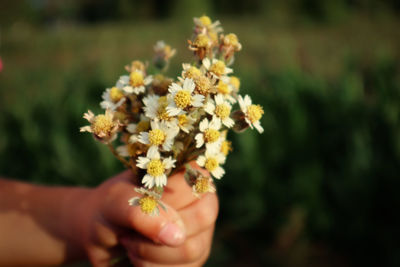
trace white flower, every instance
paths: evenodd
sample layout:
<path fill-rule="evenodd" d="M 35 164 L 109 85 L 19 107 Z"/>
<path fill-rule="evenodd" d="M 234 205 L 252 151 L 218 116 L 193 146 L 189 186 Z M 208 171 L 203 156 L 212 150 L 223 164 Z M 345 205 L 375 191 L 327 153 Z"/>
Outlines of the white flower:
<path fill-rule="evenodd" d="M 198 30 L 202 32 L 204 31 L 206 32 L 211 31 L 217 33 L 218 33 L 224 30 L 223 29 L 220 25 L 220 23 L 218 20 L 214 22 L 212 22 L 210 18 L 208 16 L 204 15 L 200 17 L 199 18 L 195 17 L 193 19 L 196 27 L 200 29 Z"/>
<path fill-rule="evenodd" d="M 136 71 L 131 72 L 129 76 L 127 75 L 121 76 L 118 82 L 117 83 L 117 87 L 122 87 L 124 92 L 130 94 L 134 93 L 135 94 L 145 93 L 145 86 L 149 85 L 152 81 L 152 76 L 150 75 L 146 77 L 143 76 L 145 76 L 143 72 L 139 70 L 134 70 Z"/>
<path fill-rule="evenodd" d="M 225 63 L 223 61 L 216 59 L 212 59 L 212 61 L 211 62 L 209 58 L 204 58 L 202 62 L 203 67 L 212 74 L 218 77 L 221 77 L 228 74 L 233 72 L 234 71 L 230 68 L 226 67 Z"/>
<path fill-rule="evenodd" d="M 145 144 L 156 147 L 160 147 L 166 151 L 170 151 L 172 147 L 174 140 L 175 136 L 179 133 L 179 127 L 169 127 L 167 124 L 154 121 L 151 121 L 151 127 L 152 129 L 148 132 L 141 132 L 139 136 L 138 141 Z"/>
<path fill-rule="evenodd" d="M 182 114 L 177 116 L 177 124 L 178 126 L 183 132 L 188 133 L 195 128 L 193 126 L 197 119 L 191 115 Z"/>
<path fill-rule="evenodd" d="M 93 133 L 93 136 L 98 140 L 104 143 L 111 143 L 117 136 L 117 132 L 121 124 L 118 120 L 116 120 L 114 116 L 114 112 L 109 109 L 107 109 L 104 114 L 102 114 L 95 116 L 90 110 L 86 113 L 85 113 L 83 117 L 90 122 L 91 125 L 82 127 L 80 128 L 80 132 L 88 132 Z"/>
<path fill-rule="evenodd" d="M 125 102 L 126 99 L 121 89 L 117 87 L 107 88 L 104 92 L 102 96 L 103 100 L 100 104 L 100 106 L 104 109 L 110 109 L 114 111 Z"/>
<path fill-rule="evenodd" d="M 184 78 L 189 78 L 194 79 L 197 77 L 202 75 L 204 73 L 200 70 L 202 69 L 197 68 L 197 67 L 187 63 L 183 63 L 182 66 L 183 70 L 181 76 Z M 177 78 L 179 79 L 183 81 L 183 79 L 179 77 Z"/>
<path fill-rule="evenodd" d="M 144 213 L 147 214 L 151 216 L 158 216 L 159 214 L 159 210 L 158 206 L 161 206 L 165 211 L 167 210 L 165 206 L 161 201 L 161 195 L 153 191 L 147 190 L 144 188 L 135 188 L 134 190 L 139 193 L 142 194 L 142 197 L 137 197 L 131 198 L 128 202 L 130 206 L 139 206 Z"/>
<path fill-rule="evenodd" d="M 195 137 L 196 143 L 196 148 L 198 148 L 202 147 L 205 142 L 206 144 L 206 149 L 211 151 L 215 151 L 218 147 L 218 141 L 220 137 L 220 133 L 219 130 L 221 126 L 221 121 L 217 119 L 212 119 L 210 123 L 207 118 L 206 118 L 201 121 L 199 125 L 199 129 L 202 133 L 198 133 Z"/>
<path fill-rule="evenodd" d="M 186 78 L 183 83 L 182 87 L 176 83 L 172 83 L 169 88 L 170 96 L 169 94 L 170 99 L 168 107 L 166 109 L 169 116 L 175 116 L 180 114 L 184 114 L 186 109 L 192 106 L 195 107 L 199 107 L 203 106 L 204 96 L 199 94 L 192 95 L 195 88 L 195 84 L 192 79 Z"/>
<path fill-rule="evenodd" d="M 207 150 L 206 149 L 205 155 L 201 155 L 197 158 L 196 163 L 201 167 L 203 167 L 211 173 L 215 178 L 219 179 L 224 175 L 225 171 L 225 170 L 219 165 L 224 163 L 226 158 L 222 153 L 211 152 Z"/>
<path fill-rule="evenodd" d="M 204 108 L 205 111 L 210 114 L 214 116 L 212 117 L 218 119 L 227 127 L 230 128 L 234 125 L 234 121 L 230 117 L 231 108 L 232 108 L 229 102 L 225 101 L 223 95 L 219 94 L 215 96 L 215 105 L 210 101 L 207 102 Z"/>
<path fill-rule="evenodd" d="M 216 192 L 216 189 L 214 185 L 211 177 L 201 176 L 196 179 L 195 183 L 192 187 L 192 191 L 196 197 L 200 197 L 202 195 L 200 194 L 208 193 L 212 193 Z"/>
<path fill-rule="evenodd" d="M 245 120 L 249 125 L 251 128 L 255 127 L 259 133 L 262 133 L 264 130 L 259 121 L 264 113 L 264 112 L 261 106 L 252 104 L 252 100 L 251 99 L 247 94 L 243 99 L 241 95 L 238 96 L 238 101 L 242 112 L 243 112 L 245 116 Z"/>
<path fill-rule="evenodd" d="M 167 107 L 169 103 L 170 102 L 166 96 L 150 95 L 143 98 L 143 102 L 145 106 L 143 108 L 144 112 L 147 117 L 156 121 L 161 121 L 166 123 L 171 127 L 177 124 L 176 119 L 172 116 L 169 115 L 167 111 Z"/>
<path fill-rule="evenodd" d="M 146 188 L 151 188 L 155 186 L 160 187 L 166 186 L 167 182 L 167 177 L 165 171 L 176 166 L 173 164 L 177 161 L 170 157 L 161 159 L 160 154 L 156 146 L 151 146 L 148 151 L 146 157 L 139 157 L 137 160 L 137 166 L 142 169 L 147 169 L 147 174 L 143 177 L 142 182 Z"/>

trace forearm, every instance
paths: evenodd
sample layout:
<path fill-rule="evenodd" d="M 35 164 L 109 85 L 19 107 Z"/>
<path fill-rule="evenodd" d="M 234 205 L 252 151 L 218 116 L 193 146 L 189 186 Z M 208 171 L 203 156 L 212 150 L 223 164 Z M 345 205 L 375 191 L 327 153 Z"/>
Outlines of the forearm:
<path fill-rule="evenodd" d="M 31 266 L 35 265 L 54 265 L 62 263 L 75 258 L 83 257 L 83 250 L 76 238 L 77 235 L 71 212 L 75 208 L 71 206 L 79 203 L 80 198 L 83 198 L 86 194 L 87 189 L 69 187 L 51 187 L 37 186 L 9 180 L 0 179 L 0 266 L 27 265 Z"/>

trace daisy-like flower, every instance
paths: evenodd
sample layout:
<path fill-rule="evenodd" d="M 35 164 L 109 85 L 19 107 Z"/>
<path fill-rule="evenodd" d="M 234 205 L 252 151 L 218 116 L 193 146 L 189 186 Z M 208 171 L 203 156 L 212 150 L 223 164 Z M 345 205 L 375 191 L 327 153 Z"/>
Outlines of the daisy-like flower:
<path fill-rule="evenodd" d="M 207 55 L 211 56 L 211 50 L 214 42 L 212 40 L 206 33 L 199 33 L 195 38 L 193 42 L 189 40 L 188 39 L 189 46 L 189 50 L 194 51 L 195 53 L 199 58 L 201 60 L 207 56 Z"/>
<path fill-rule="evenodd" d="M 199 94 L 192 94 L 195 88 L 195 84 L 192 79 L 186 78 L 183 82 L 183 87 L 176 83 L 172 83 L 169 88 L 170 96 L 171 101 L 169 101 L 169 105 L 166 109 L 169 116 L 175 116 L 180 114 L 184 114 L 186 109 L 190 107 L 199 107 L 203 106 L 204 96 Z"/>
<path fill-rule="evenodd" d="M 170 127 L 165 123 L 160 123 L 152 120 L 151 125 L 151 130 L 148 132 L 141 132 L 139 136 L 138 141 L 144 144 L 149 145 L 152 147 L 161 148 L 165 151 L 170 151 L 172 147 L 174 140 L 175 136 L 179 133 L 179 127 Z"/>
<path fill-rule="evenodd" d="M 129 76 L 127 75 L 121 76 L 117 84 L 117 87 L 122 87 L 124 92 L 130 94 L 134 93 L 135 94 L 145 93 L 145 87 L 151 83 L 152 81 L 152 76 L 150 75 L 145 77 L 144 73 L 143 72 L 139 70 L 134 70 L 136 71 L 131 72 Z"/>
<path fill-rule="evenodd" d="M 194 194 L 196 197 L 200 197 L 201 194 L 208 193 L 212 193 L 216 192 L 216 189 L 214 185 L 211 177 L 201 176 L 197 178 L 194 185 L 192 186 L 192 190 Z"/>
<path fill-rule="evenodd" d="M 218 147 L 218 141 L 221 135 L 220 131 L 219 130 L 221 126 L 221 121 L 217 119 L 212 119 L 210 123 L 207 118 L 206 118 L 201 121 L 199 125 L 199 130 L 202 131 L 195 136 L 196 143 L 196 147 L 198 148 L 202 147 L 205 142 L 206 146 L 206 149 L 211 151 L 215 151 Z"/>
<path fill-rule="evenodd" d="M 221 38 L 222 46 L 225 51 L 226 54 L 228 55 L 236 51 L 240 51 L 242 47 L 242 46 L 239 42 L 237 37 L 236 34 L 232 33 L 231 33 L 224 36 L 222 34 Z"/>
<path fill-rule="evenodd" d="M 219 94 L 215 96 L 215 104 L 210 101 L 207 102 L 204 108 L 207 113 L 214 116 L 212 117 L 219 120 L 227 127 L 230 128 L 234 125 L 234 122 L 232 118 L 230 118 L 230 114 L 232 108 L 229 102 L 225 101 L 223 95 Z"/>
<path fill-rule="evenodd" d="M 187 63 L 183 63 L 182 66 L 183 70 L 181 76 L 184 78 L 189 78 L 194 79 L 197 77 L 202 75 L 203 74 L 201 70 L 195 66 L 192 65 Z"/>
<path fill-rule="evenodd" d="M 224 163 L 226 158 L 222 153 L 212 152 L 208 150 L 206 150 L 205 155 L 201 155 L 197 158 L 196 163 L 201 167 L 203 167 L 212 174 L 212 176 L 218 179 L 219 179 L 224 175 L 225 171 L 225 170 L 219 165 Z"/>
<path fill-rule="evenodd" d="M 172 157 L 161 159 L 160 154 L 156 146 L 151 146 L 147 152 L 146 157 L 139 157 L 137 160 L 137 166 L 142 169 L 147 169 L 147 174 L 143 177 L 142 182 L 146 188 L 153 188 L 154 186 L 161 187 L 165 186 L 167 183 L 167 177 L 165 173 L 168 169 L 175 167 L 176 160 L 172 159 Z"/>
<path fill-rule="evenodd" d="M 102 114 L 95 116 L 90 110 L 82 116 L 91 123 L 91 125 L 82 127 L 80 128 L 80 132 L 88 132 L 93 133 L 94 137 L 98 140 L 104 143 L 109 143 L 116 139 L 118 129 L 121 125 L 118 120 L 114 120 L 114 112 L 108 109 Z"/>
<path fill-rule="evenodd" d="M 185 165 L 185 170 L 184 177 L 189 186 L 192 187 L 193 192 L 196 197 L 200 197 L 200 195 L 205 193 L 210 192 L 212 193 L 216 191 L 215 187 L 210 176 L 205 176 L 199 171 L 198 170 L 191 167 L 189 163 Z"/>
<path fill-rule="evenodd" d="M 134 206 L 138 206 L 141 208 L 142 212 L 151 216 L 158 216 L 159 214 L 159 210 L 158 206 L 159 206 L 166 211 L 167 210 L 165 206 L 160 199 L 161 199 L 161 195 L 153 191 L 147 190 L 144 188 L 135 188 L 134 190 L 139 193 L 142 194 L 142 197 L 136 197 L 132 198 L 128 201 L 129 205 Z"/>
<path fill-rule="evenodd" d="M 100 104 L 100 106 L 104 109 L 110 109 L 114 111 L 125 102 L 126 99 L 124 95 L 122 90 L 119 88 L 114 86 L 114 87 L 106 89 L 102 96 L 103 100 Z"/>
<path fill-rule="evenodd" d="M 212 22 L 210 18 L 208 16 L 204 15 L 202 16 L 196 19 L 196 17 L 193 19 L 195 24 L 195 31 L 198 32 L 211 32 L 218 33 L 222 31 L 223 30 L 221 26 L 219 21 Z"/>
<path fill-rule="evenodd" d="M 177 116 L 178 125 L 181 130 L 186 133 L 188 133 L 192 130 L 194 129 L 193 125 L 196 121 L 196 118 L 191 115 L 183 114 Z"/>
<path fill-rule="evenodd" d="M 215 85 L 215 79 L 213 78 L 209 78 L 204 75 L 202 75 L 195 78 L 194 77 L 195 86 L 196 84 L 195 91 L 196 92 L 205 96 L 205 97 L 211 93 L 214 93 L 215 88 L 214 83 Z"/>
<path fill-rule="evenodd" d="M 204 58 L 202 62 L 203 67 L 212 74 L 219 78 L 223 76 L 233 72 L 234 71 L 230 68 L 226 67 L 225 63 L 222 61 L 214 58 L 211 62 L 209 58 Z"/>
<path fill-rule="evenodd" d="M 261 118 L 264 113 L 262 106 L 252 104 L 252 102 L 251 98 L 247 95 L 246 94 L 244 98 L 243 99 L 241 95 L 238 96 L 238 100 L 240 107 L 241 111 L 244 113 L 244 117 L 246 122 L 251 128 L 255 127 L 259 133 L 262 133 L 264 130 L 260 123 Z"/>
<path fill-rule="evenodd" d="M 167 112 L 167 108 L 171 100 L 168 100 L 167 96 L 150 95 L 142 99 L 145 106 L 144 105 L 143 109 L 147 117 L 158 122 L 159 121 L 164 122 L 168 125 L 172 127 L 174 125 L 176 125 L 176 118 L 172 116 Z"/>

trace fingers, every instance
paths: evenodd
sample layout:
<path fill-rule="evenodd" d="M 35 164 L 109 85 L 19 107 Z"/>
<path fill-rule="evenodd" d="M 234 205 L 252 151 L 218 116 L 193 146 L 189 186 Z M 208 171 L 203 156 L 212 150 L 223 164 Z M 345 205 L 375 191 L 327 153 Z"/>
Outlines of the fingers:
<path fill-rule="evenodd" d="M 129 206 L 128 200 L 138 195 L 133 189 L 133 185 L 126 181 L 122 180 L 111 185 L 106 193 L 104 204 L 102 206 L 101 213 L 106 220 L 114 224 L 134 230 L 155 242 L 170 246 L 177 246 L 183 243 L 185 236 L 185 232 L 184 225 L 178 213 L 172 208 L 167 205 L 167 212 L 160 208 L 160 214 L 157 216 L 151 216 L 146 214 L 141 211 L 140 207 L 136 206 Z"/>
<path fill-rule="evenodd" d="M 211 227 L 200 234 L 187 239 L 181 246 L 172 248 L 170 247 L 157 245 L 149 241 L 143 239 L 127 238 L 122 239 L 121 243 L 127 248 L 129 257 L 135 262 L 148 262 L 144 265 L 146 266 L 151 263 L 158 264 L 172 265 L 177 266 L 177 264 L 187 264 L 199 262 L 208 257 L 211 245 L 214 228 Z"/>
<path fill-rule="evenodd" d="M 179 213 L 181 217 L 185 224 L 186 231 L 186 235 L 189 237 L 199 233 L 209 228 L 214 225 L 218 215 L 219 206 L 218 199 L 216 194 L 209 193 L 202 196 L 201 198 L 180 210 L 179 209 Z"/>

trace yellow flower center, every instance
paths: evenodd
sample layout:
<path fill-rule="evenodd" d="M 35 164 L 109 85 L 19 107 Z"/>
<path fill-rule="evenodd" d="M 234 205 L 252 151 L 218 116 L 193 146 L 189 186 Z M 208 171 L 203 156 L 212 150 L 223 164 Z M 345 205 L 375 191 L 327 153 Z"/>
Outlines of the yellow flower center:
<path fill-rule="evenodd" d="M 166 136 L 164 132 L 162 130 L 158 129 L 154 129 L 154 130 L 149 131 L 149 141 L 151 145 L 161 145 L 164 141 Z"/>
<path fill-rule="evenodd" d="M 194 45 L 198 47 L 205 48 L 209 46 L 210 39 L 209 38 L 206 34 L 199 34 L 196 38 L 194 42 Z"/>
<path fill-rule="evenodd" d="M 238 43 L 238 39 L 236 35 L 237 34 L 231 33 L 225 36 L 225 41 L 227 45 L 237 46 L 239 42 Z"/>
<path fill-rule="evenodd" d="M 219 81 L 217 87 L 218 93 L 220 93 L 224 95 L 226 95 L 230 93 L 229 86 L 225 83 L 223 81 Z"/>
<path fill-rule="evenodd" d="M 147 168 L 147 173 L 154 177 L 160 176 L 160 175 L 164 174 L 165 169 L 163 163 L 158 159 L 153 159 L 148 163 Z"/>
<path fill-rule="evenodd" d="M 193 78 L 192 79 L 201 75 L 201 72 L 197 67 L 193 66 L 191 67 L 187 70 L 186 69 L 185 76 L 185 77 L 189 78 Z"/>
<path fill-rule="evenodd" d="M 139 132 L 147 131 L 150 127 L 150 122 L 148 121 L 141 121 L 137 124 L 136 131 L 136 132 L 141 133 Z"/>
<path fill-rule="evenodd" d="M 111 101 L 115 103 L 121 100 L 124 96 L 121 90 L 116 87 L 112 87 L 110 91 L 109 92 Z"/>
<path fill-rule="evenodd" d="M 214 74 L 218 76 L 223 76 L 221 75 L 225 74 L 225 63 L 219 60 L 217 62 L 213 64 L 210 68 L 210 71 L 214 73 Z"/>
<path fill-rule="evenodd" d="M 209 17 L 204 15 L 205 16 L 200 17 L 199 19 L 201 23 L 205 26 L 208 26 L 212 24 L 210 23 L 212 23 L 210 18 Z"/>
<path fill-rule="evenodd" d="M 207 77 L 204 76 L 200 76 L 195 79 L 196 89 L 197 92 L 203 95 L 207 95 L 209 92 L 212 86 L 211 82 L 210 81 Z"/>
<path fill-rule="evenodd" d="M 186 108 L 187 107 L 191 104 L 192 100 L 191 94 L 187 91 L 185 90 L 181 90 L 177 92 L 174 98 L 174 103 L 175 101 L 176 106 L 182 109 Z"/>
<path fill-rule="evenodd" d="M 206 159 L 205 166 L 206 169 L 211 172 L 215 170 L 219 165 L 217 160 L 213 157 L 210 157 Z"/>
<path fill-rule="evenodd" d="M 101 133 L 109 134 L 114 126 L 114 124 L 111 117 L 101 114 L 96 116 L 94 121 L 91 127 L 95 135 L 99 135 Z"/>
<path fill-rule="evenodd" d="M 132 87 L 138 87 L 144 85 L 144 81 L 142 73 L 138 71 L 135 71 L 130 74 L 130 83 Z"/>
<path fill-rule="evenodd" d="M 247 116 L 249 120 L 253 123 L 261 119 L 261 118 L 264 113 L 263 108 L 259 105 L 250 105 L 247 109 Z"/>
<path fill-rule="evenodd" d="M 221 145 L 221 148 L 220 150 L 226 157 L 231 150 L 232 152 L 232 149 L 231 142 L 229 141 L 223 141 Z"/>
<path fill-rule="evenodd" d="M 214 129 L 207 129 L 206 131 L 205 129 L 204 135 L 205 141 L 208 143 L 212 143 L 216 141 L 217 141 L 220 136 L 220 132 Z"/>
<path fill-rule="evenodd" d="M 179 115 L 178 118 L 178 122 L 180 126 L 184 126 L 187 122 L 188 124 L 188 119 L 186 115 L 184 113 L 183 115 Z"/>
<path fill-rule="evenodd" d="M 231 84 L 238 90 L 240 87 L 240 82 L 239 78 L 235 77 L 236 76 L 231 76 L 230 81 Z"/>
<path fill-rule="evenodd" d="M 210 187 L 209 178 L 205 177 L 199 177 L 201 178 L 197 178 L 195 185 L 195 191 L 198 193 L 205 193 L 209 191 Z"/>
<path fill-rule="evenodd" d="M 154 197 L 148 196 L 144 196 L 139 200 L 139 204 L 142 211 L 143 212 L 146 214 L 150 214 L 154 211 L 157 206 L 157 201 Z"/>
<path fill-rule="evenodd" d="M 215 111 L 216 116 L 222 119 L 223 119 L 227 118 L 230 114 L 231 109 L 228 105 L 224 104 L 221 104 L 216 106 Z"/>

